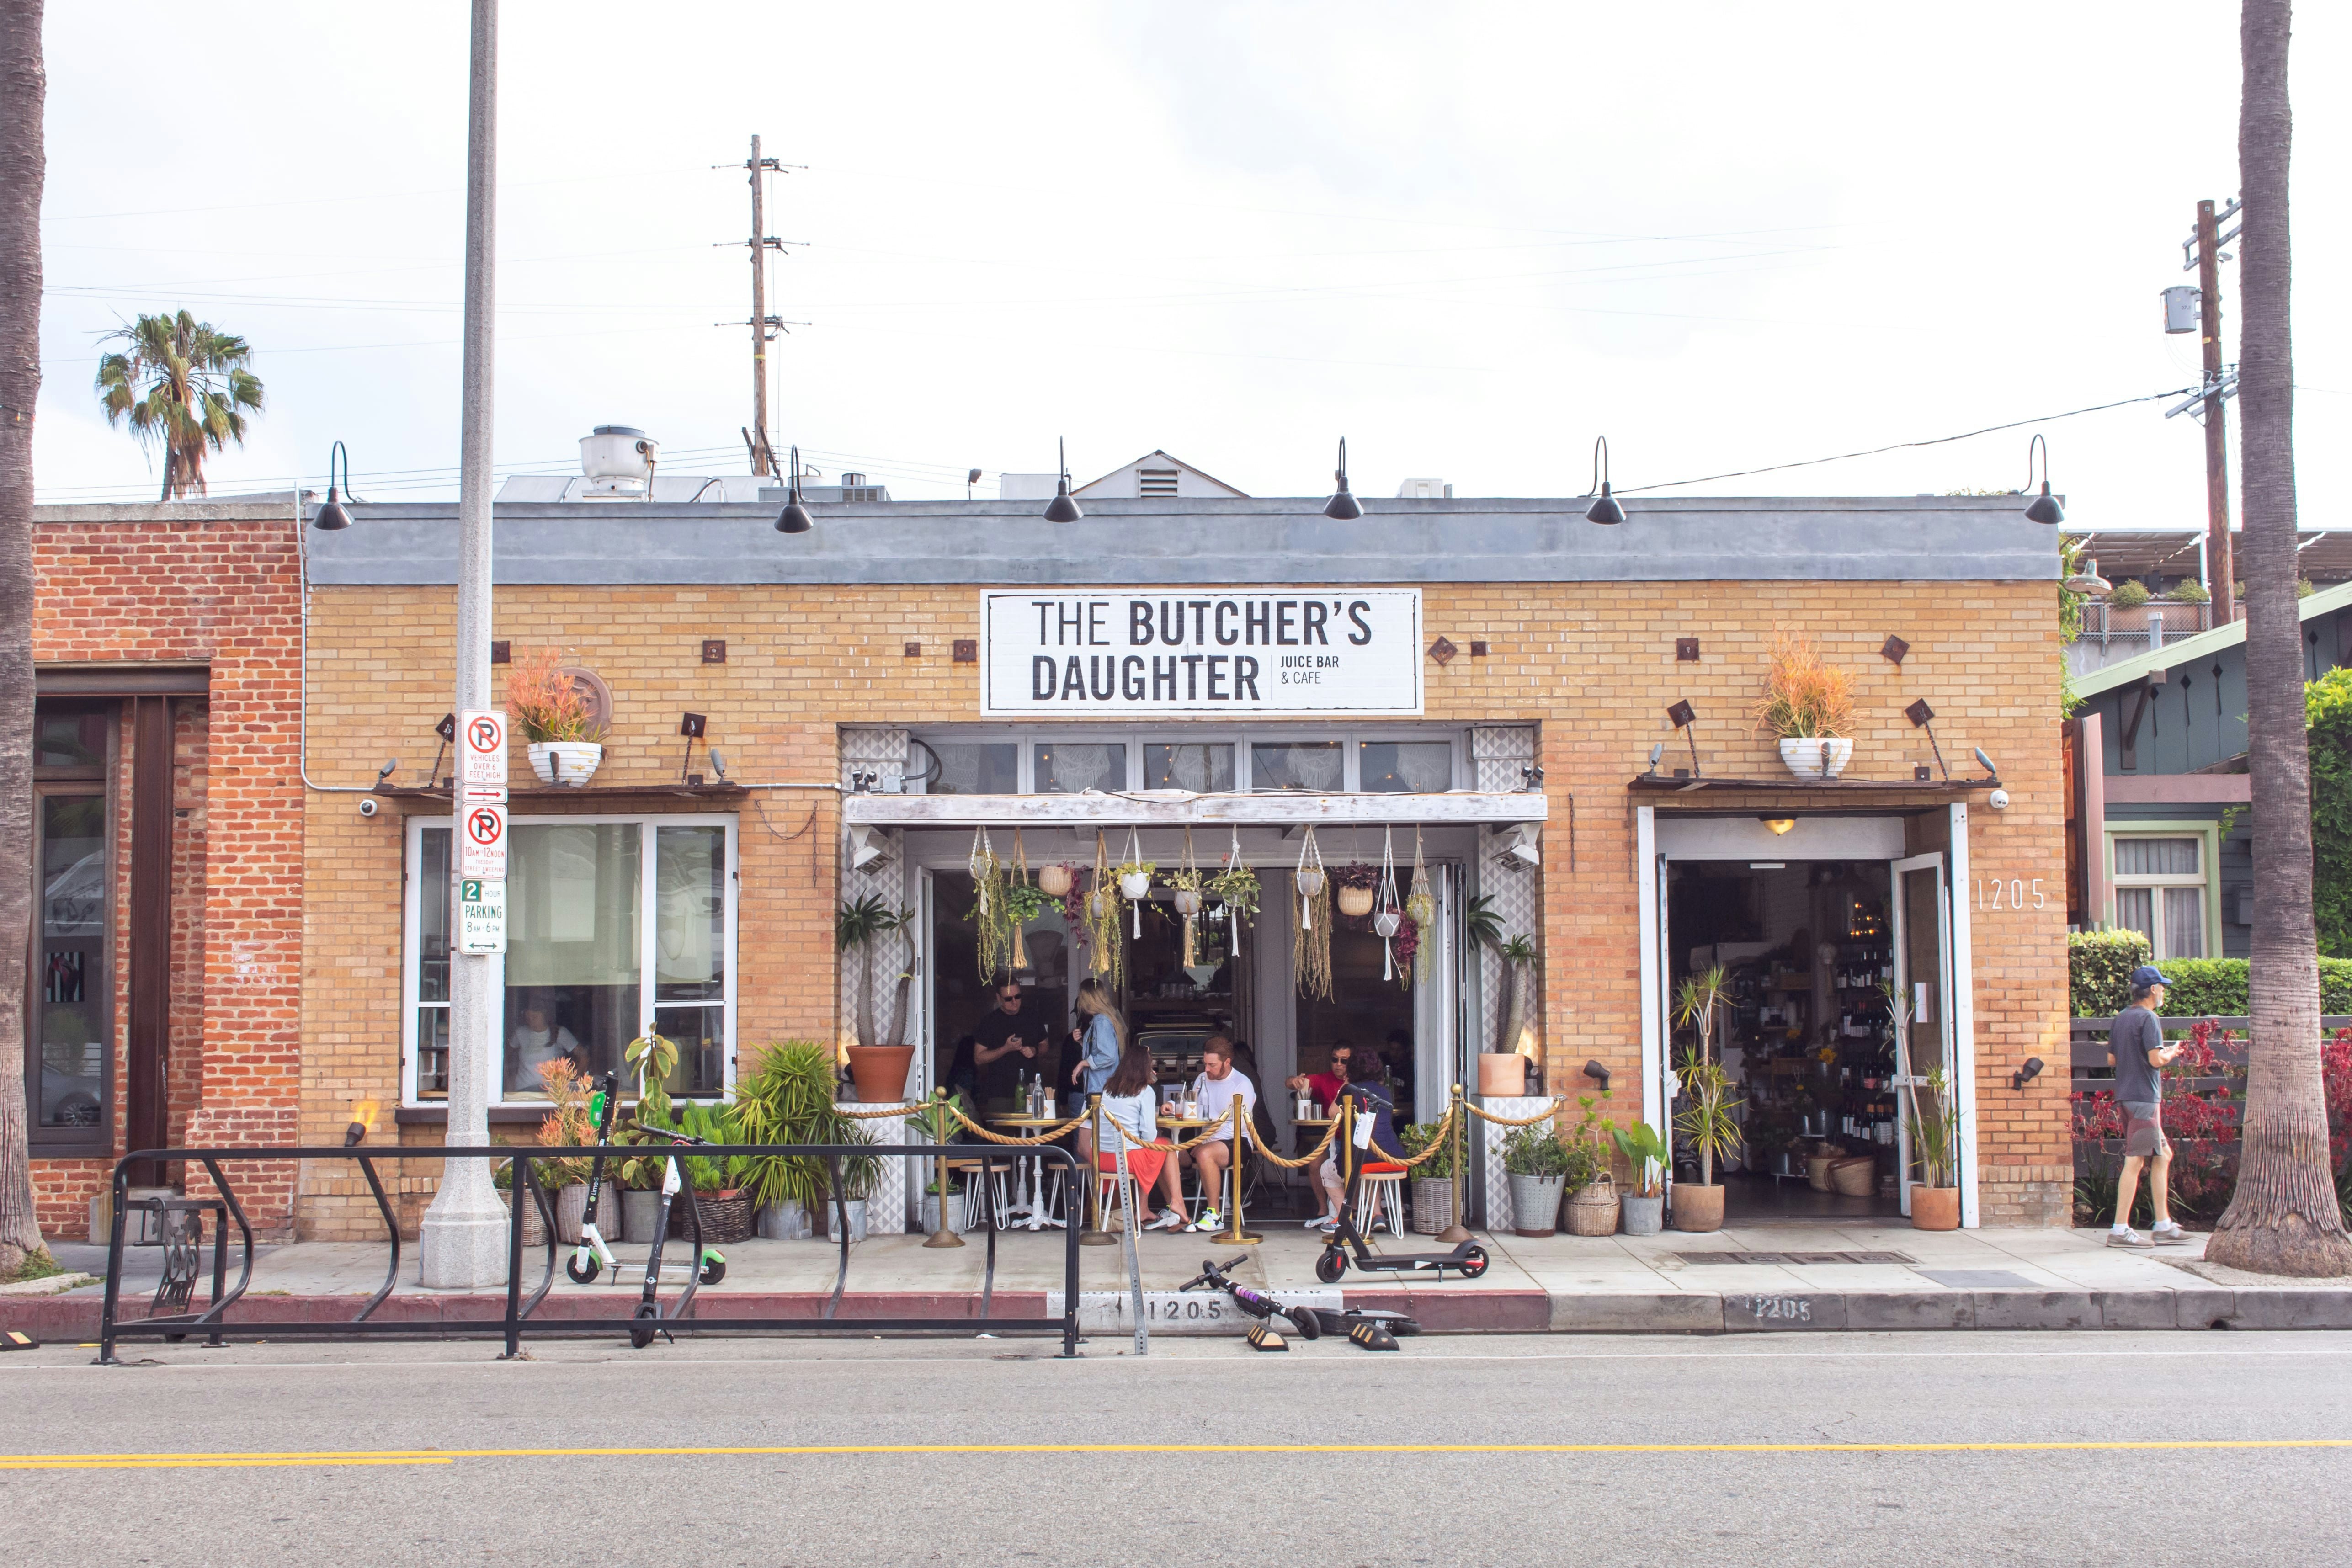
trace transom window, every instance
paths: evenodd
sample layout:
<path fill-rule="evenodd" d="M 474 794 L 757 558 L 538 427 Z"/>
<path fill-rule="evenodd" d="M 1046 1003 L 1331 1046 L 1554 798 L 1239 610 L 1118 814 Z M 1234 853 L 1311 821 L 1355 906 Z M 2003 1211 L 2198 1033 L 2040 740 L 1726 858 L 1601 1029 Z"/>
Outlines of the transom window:
<path fill-rule="evenodd" d="M 2147 936 L 2157 959 L 2207 957 L 2206 915 L 2209 889 L 2202 836 L 2116 837 L 2113 839 L 2116 925 Z"/>
<path fill-rule="evenodd" d="M 1271 729 L 1252 735 L 1213 730 L 1196 739 L 1179 734 L 1022 733 L 916 735 L 904 783 L 908 792 L 950 795 L 1112 792 L 1131 789 L 1181 789 L 1197 793 L 1269 791 L 1439 793 L 1453 789 L 1465 770 L 1459 735 L 1430 730 L 1390 734 Z"/>
<path fill-rule="evenodd" d="M 673 1096 L 715 1098 L 733 1081 L 736 824 L 731 817 L 574 818 L 519 819 L 510 823 L 505 1004 L 492 1101 L 544 1099 L 542 1065 L 565 1059 L 593 1080 L 613 1071 L 629 1094 L 635 1089 L 624 1052 L 627 1042 L 650 1030 L 678 1044 L 678 1061 L 665 1085 Z M 443 1100 L 449 1091 L 450 828 L 446 820 L 417 818 L 409 821 L 404 1082 L 411 1103 Z"/>

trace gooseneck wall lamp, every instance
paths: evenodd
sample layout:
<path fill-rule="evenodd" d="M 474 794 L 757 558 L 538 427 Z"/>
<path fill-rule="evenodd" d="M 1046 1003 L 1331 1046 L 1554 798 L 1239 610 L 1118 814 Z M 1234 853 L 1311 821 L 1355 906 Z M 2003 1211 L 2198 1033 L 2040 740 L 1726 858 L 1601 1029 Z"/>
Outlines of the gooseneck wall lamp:
<path fill-rule="evenodd" d="M 2029 468 L 2028 489 L 2032 486 L 2033 453 L 2038 448 L 2041 454 L 2042 476 L 2039 494 L 2025 510 L 2025 517 L 2039 524 L 2054 526 L 2064 521 L 2063 507 L 2053 494 L 2048 476 L 2048 455 L 2046 443 L 2042 435 L 2037 433 L 2029 444 Z"/>
<path fill-rule="evenodd" d="M 1363 508 L 1350 492 L 1347 468 L 1347 453 L 1345 437 L 1339 441 L 1338 464 L 1335 473 L 1337 489 L 1323 509 L 1323 516 L 1337 520 L 1355 520 L 1363 517 Z"/>
<path fill-rule="evenodd" d="M 331 449 L 330 468 L 330 486 L 326 501 L 314 518 L 312 528 L 323 531 L 340 531 L 352 526 L 352 520 L 341 499 L 342 493 L 349 491 L 350 484 L 347 451 L 341 441 L 336 441 Z M 339 492 L 336 483 L 337 460 L 341 461 L 343 492 Z M 350 498 L 355 502 L 361 499 L 352 493 Z"/>
<path fill-rule="evenodd" d="M 1082 519 L 1083 512 L 1071 495 L 1070 475 L 1066 464 L 1066 441 L 1057 439 L 1057 454 L 1059 465 L 1056 493 L 1043 514 L 1045 520 L 1058 523 L 1074 522 Z"/>
<path fill-rule="evenodd" d="M 1586 520 L 1593 524 L 1612 526 L 1624 523 L 1627 515 L 1622 505 L 1612 497 L 1608 474 L 1608 457 L 1605 436 L 1596 439 L 1593 462 L 1593 489 L 1597 489 L 1597 497 L 1585 513 Z"/>
<path fill-rule="evenodd" d="M 777 531 L 790 535 L 802 534 L 810 531 L 813 526 L 813 519 L 802 499 L 800 486 L 802 468 L 796 444 L 791 447 L 787 500 L 773 526 Z"/>

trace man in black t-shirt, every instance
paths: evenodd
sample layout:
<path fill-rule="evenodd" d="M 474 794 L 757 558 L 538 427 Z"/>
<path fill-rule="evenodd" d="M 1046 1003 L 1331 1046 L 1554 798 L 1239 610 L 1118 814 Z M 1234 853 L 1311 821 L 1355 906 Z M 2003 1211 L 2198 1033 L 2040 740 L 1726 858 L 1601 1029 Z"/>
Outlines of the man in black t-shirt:
<path fill-rule="evenodd" d="M 1040 1071 L 1039 1061 L 1046 1043 L 1045 1025 L 1024 1016 L 1024 988 L 1009 980 L 997 988 L 995 1003 L 973 1026 L 980 1108 L 1003 1107 L 1017 1101 L 1020 1080 Z"/>

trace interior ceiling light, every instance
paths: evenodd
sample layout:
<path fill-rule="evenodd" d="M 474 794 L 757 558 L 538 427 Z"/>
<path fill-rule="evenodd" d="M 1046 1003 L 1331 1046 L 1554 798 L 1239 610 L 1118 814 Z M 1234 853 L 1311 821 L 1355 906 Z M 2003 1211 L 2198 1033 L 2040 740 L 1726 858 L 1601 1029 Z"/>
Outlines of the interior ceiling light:
<path fill-rule="evenodd" d="M 2042 525 L 2055 525 L 2063 522 L 2064 513 L 2062 504 L 2053 497 L 2048 477 L 2046 440 L 2038 432 L 2029 444 L 2029 471 L 2028 488 L 2032 485 L 2032 457 L 2036 447 L 2041 451 L 2042 478 L 2039 495 L 2026 508 L 2025 515 L 2028 519 Z"/>
<path fill-rule="evenodd" d="M 1057 439 L 1057 451 L 1059 457 L 1059 470 L 1056 493 L 1043 515 L 1045 521 L 1059 523 L 1080 521 L 1084 514 L 1071 495 L 1070 477 L 1066 464 L 1066 440 Z"/>
<path fill-rule="evenodd" d="M 1793 829 L 1795 822 L 1793 819 L 1786 818 L 1764 818 L 1759 820 L 1776 836 L 1785 835 Z"/>
<path fill-rule="evenodd" d="M 800 486 L 802 466 L 796 444 L 791 447 L 787 500 L 773 527 L 777 531 L 790 535 L 803 534 L 812 530 L 813 520 L 802 499 Z"/>
<path fill-rule="evenodd" d="M 352 519 L 342 503 L 335 481 L 337 457 L 341 459 L 343 487 L 348 491 L 350 485 L 347 450 L 339 439 L 331 448 L 330 469 L 330 489 L 325 502 L 314 518 L 313 528 L 322 531 L 338 531 L 351 528 Z M 350 498 L 357 502 L 360 498 L 353 493 Z"/>
<path fill-rule="evenodd" d="M 1586 494 L 1591 494 L 1597 489 L 1597 497 L 1585 513 L 1586 521 L 1599 525 L 1617 525 L 1625 522 L 1627 514 L 1622 505 L 1612 497 L 1608 470 L 1608 458 L 1605 436 L 1596 438 L 1594 453 L 1593 486 Z"/>
<path fill-rule="evenodd" d="M 1347 470 L 1347 453 L 1345 438 L 1341 437 L 1339 443 L 1338 464 L 1335 473 L 1337 489 L 1323 509 L 1323 516 L 1337 520 L 1355 520 L 1363 517 L 1363 508 L 1350 492 Z"/>

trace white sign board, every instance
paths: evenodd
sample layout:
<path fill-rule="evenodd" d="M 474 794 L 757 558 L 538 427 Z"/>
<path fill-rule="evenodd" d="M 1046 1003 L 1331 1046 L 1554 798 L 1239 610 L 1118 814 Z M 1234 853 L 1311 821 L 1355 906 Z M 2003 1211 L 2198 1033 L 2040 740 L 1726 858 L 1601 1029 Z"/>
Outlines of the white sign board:
<path fill-rule="evenodd" d="M 507 716 L 502 710 L 467 710 L 458 715 L 457 758 L 457 781 L 460 786 L 506 786 L 509 780 L 508 761 Z"/>
<path fill-rule="evenodd" d="M 985 591 L 982 597 L 982 715 L 988 716 L 1073 720 L 1107 717 L 1348 716 L 1417 716 L 1423 712 L 1420 590 L 1306 587 L 1212 591 L 1194 588 Z"/>
<path fill-rule="evenodd" d="M 467 878 L 457 882 L 457 951 L 463 954 L 497 954 L 506 952 L 506 886 L 504 881 Z"/>
<path fill-rule="evenodd" d="M 499 803 L 482 802 L 461 805 L 457 815 L 457 875 L 461 879 L 479 879 L 503 883 L 507 875 L 507 808 Z"/>

